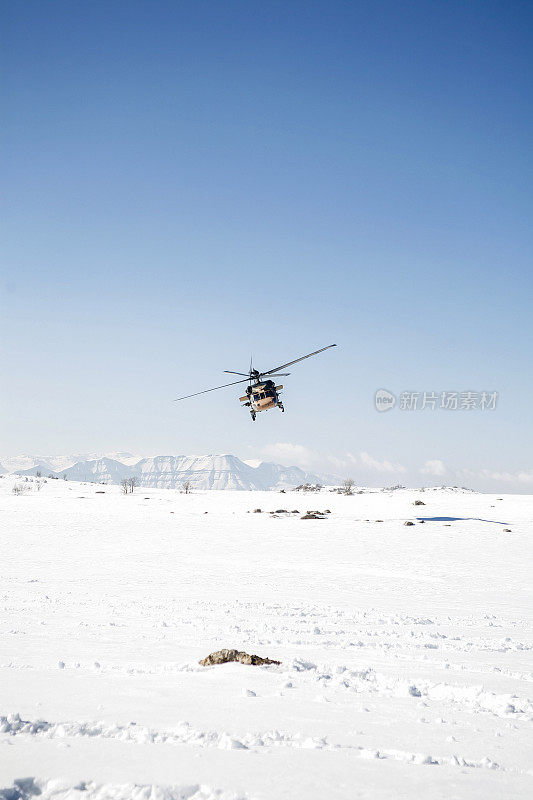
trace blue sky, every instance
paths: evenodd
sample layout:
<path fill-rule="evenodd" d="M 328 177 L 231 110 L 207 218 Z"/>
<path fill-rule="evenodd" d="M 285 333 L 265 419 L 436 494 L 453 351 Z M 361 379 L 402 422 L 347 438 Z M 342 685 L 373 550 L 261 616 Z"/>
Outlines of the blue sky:
<path fill-rule="evenodd" d="M 532 36 L 533 8 L 522 2 L 273 2 L 29 2 L 2 5 L 4 110 L 3 169 L 5 187 L 2 300 L 2 453 L 130 450 L 141 454 L 226 452 L 339 471 L 364 482 L 456 482 L 485 489 L 530 491 L 533 487 L 532 381 Z M 232 388 L 178 404 L 172 398 L 224 382 L 223 369 L 246 370 L 252 353 L 257 366 L 267 368 L 333 342 L 340 347 L 294 367 L 285 384 L 286 413 L 269 412 L 252 424 Z M 374 391 L 382 387 L 391 391 L 496 390 L 500 398 L 495 411 L 374 411 Z"/>

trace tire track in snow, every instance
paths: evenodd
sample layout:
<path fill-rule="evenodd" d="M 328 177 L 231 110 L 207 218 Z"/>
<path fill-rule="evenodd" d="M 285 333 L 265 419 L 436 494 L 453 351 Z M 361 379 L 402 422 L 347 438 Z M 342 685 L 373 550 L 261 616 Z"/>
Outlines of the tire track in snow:
<path fill-rule="evenodd" d="M 433 683 L 425 679 L 413 679 L 393 678 L 375 671 L 371 668 L 355 671 L 342 666 L 331 667 L 318 665 L 298 659 L 294 659 L 286 675 L 297 680 L 317 682 L 325 689 L 344 689 L 358 693 L 368 692 L 380 696 L 426 698 L 433 701 L 446 703 L 475 713 L 480 712 L 491 713 L 499 717 L 506 718 L 512 715 L 533 722 L 533 702 L 527 698 L 520 698 L 513 694 L 498 694 L 484 690 L 482 685 L 461 686 L 445 683 Z"/>
<path fill-rule="evenodd" d="M 498 694 L 485 690 L 482 684 L 460 685 L 442 682 L 435 683 L 423 678 L 394 678 L 370 668 L 354 670 L 344 665 L 321 665 L 295 658 L 283 667 L 262 667 L 261 669 L 293 682 L 293 688 L 298 688 L 298 684 L 317 683 L 321 689 L 345 691 L 361 694 L 367 693 L 378 697 L 423 698 L 474 713 L 483 712 L 502 718 L 522 719 L 527 722 L 533 722 L 533 702 L 530 698 L 520 697 L 513 693 Z M 159 665 L 132 664 L 128 665 L 103 664 L 82 665 L 78 663 L 72 669 L 84 668 L 102 674 L 109 672 L 122 672 L 126 674 L 167 674 L 187 672 L 201 674 L 218 667 L 200 667 L 195 663 L 174 663 Z M 0 666 L 15 669 L 34 669 L 29 665 L 17 665 L 11 662 Z M 526 681 L 529 676 L 517 673 L 514 678 Z M 68 666 L 61 662 L 60 668 L 64 670 Z M 49 670 L 59 669 L 57 665 Z"/>
<path fill-rule="evenodd" d="M 34 736 L 47 739 L 88 738 L 113 739 L 134 744 L 158 744 L 181 745 L 205 748 L 211 747 L 226 750 L 258 750 L 264 747 L 282 747 L 331 751 L 352 750 L 362 759 L 393 760 L 420 766 L 449 766 L 453 767 L 496 770 L 521 774 L 533 773 L 515 768 L 505 768 L 487 756 L 481 759 L 471 759 L 460 755 L 440 756 L 394 749 L 372 749 L 358 745 L 329 743 L 328 737 L 316 738 L 274 730 L 260 733 L 249 733 L 238 738 L 226 732 L 204 731 L 193 728 L 188 722 L 181 722 L 175 727 L 165 730 L 157 730 L 132 723 L 126 725 L 98 722 L 71 722 L 53 723 L 43 720 L 24 720 L 16 713 L 0 718 L 0 733 L 12 736 Z M 5 800 L 19 800 L 18 796 L 6 795 Z M 169 796 L 168 800 L 173 800 L 173 796 Z M 82 796 L 87 800 L 87 794 Z M 4 799 L 0 793 L 0 800 Z"/>
<path fill-rule="evenodd" d="M 275 729 L 259 734 L 247 734 L 239 739 L 225 732 L 205 731 L 193 728 L 187 721 L 181 721 L 174 727 L 161 731 L 132 723 L 125 725 L 94 721 L 51 723 L 45 720 L 23 720 L 18 713 L 0 717 L 0 734 L 36 736 L 49 739 L 83 737 L 113 739 L 140 744 L 163 744 L 186 745 L 198 747 L 215 747 L 225 750 L 239 749 L 246 750 L 258 747 L 287 746 L 308 749 L 334 749 L 325 738 L 304 737 L 298 734 L 288 734 Z"/>
<path fill-rule="evenodd" d="M 9 669 L 23 671 L 28 670 L 50 672 L 56 672 L 58 668 L 66 670 L 97 672 L 103 675 L 107 673 L 119 673 L 127 675 L 162 675 L 182 673 L 186 672 L 195 673 L 205 672 L 205 667 L 199 667 L 197 663 L 183 662 L 123 662 L 103 661 L 98 663 L 87 661 L 77 661 L 72 664 L 61 660 L 59 668 L 57 662 L 37 666 L 23 662 L 12 660 L 0 664 L 0 669 Z M 533 683 L 533 672 L 522 672 L 484 663 L 468 664 L 443 661 L 436 664 L 440 669 L 452 672 L 466 673 L 502 677 L 515 681 Z M 421 661 L 421 665 L 427 669 L 427 662 Z M 411 657 L 403 660 L 412 662 L 415 658 Z"/>

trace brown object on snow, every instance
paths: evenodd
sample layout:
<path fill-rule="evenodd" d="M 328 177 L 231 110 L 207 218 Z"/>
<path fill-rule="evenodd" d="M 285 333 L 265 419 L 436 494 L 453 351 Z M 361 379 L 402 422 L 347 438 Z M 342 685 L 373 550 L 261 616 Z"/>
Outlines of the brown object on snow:
<path fill-rule="evenodd" d="M 233 649 L 223 649 L 212 653 L 198 663 L 203 666 L 208 666 L 231 662 L 239 662 L 246 665 L 269 665 L 267 664 L 281 665 L 280 661 L 273 660 Z"/>

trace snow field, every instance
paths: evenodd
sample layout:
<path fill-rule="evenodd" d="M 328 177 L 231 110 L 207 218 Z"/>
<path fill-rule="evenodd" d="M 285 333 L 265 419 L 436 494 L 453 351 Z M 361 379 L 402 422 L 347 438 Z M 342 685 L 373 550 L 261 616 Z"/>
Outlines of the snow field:
<path fill-rule="evenodd" d="M 0 797 L 91 798 L 293 799 L 354 798 L 524 798 L 532 795 L 533 660 L 531 563 L 533 498 L 442 490 L 368 491 L 361 495 L 213 491 L 182 495 L 172 490 L 139 490 L 125 497 L 117 487 L 50 480 L 40 491 L 17 497 L 11 494 L 12 479 L 0 480 L 2 576 L 0 636 L 0 787 Z M 197 660 L 221 647 L 234 647 L 281 660 L 281 666 L 247 667 L 236 663 L 202 668 Z M 325 520 L 300 520 L 306 509 L 331 509 Z M 268 512 L 284 508 L 302 512 L 273 518 Z"/>

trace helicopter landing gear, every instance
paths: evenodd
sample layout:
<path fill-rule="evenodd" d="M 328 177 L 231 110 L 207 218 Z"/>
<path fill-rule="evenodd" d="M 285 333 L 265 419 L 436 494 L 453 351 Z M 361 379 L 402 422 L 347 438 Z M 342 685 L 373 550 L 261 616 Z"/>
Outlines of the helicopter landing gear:
<path fill-rule="evenodd" d="M 251 409 L 250 412 L 252 419 L 252 421 L 255 421 L 256 419 L 256 413 L 255 411 Z"/>

